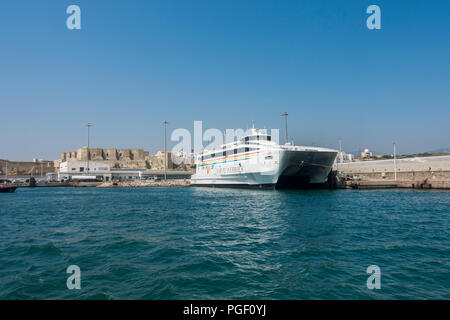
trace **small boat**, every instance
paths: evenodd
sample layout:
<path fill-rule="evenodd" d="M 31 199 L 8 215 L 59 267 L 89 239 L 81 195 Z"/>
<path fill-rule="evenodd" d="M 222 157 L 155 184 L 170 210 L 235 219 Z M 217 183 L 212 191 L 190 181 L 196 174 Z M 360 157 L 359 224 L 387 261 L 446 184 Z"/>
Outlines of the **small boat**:
<path fill-rule="evenodd" d="M 10 193 L 15 191 L 17 187 L 1 186 L 0 187 L 0 193 Z"/>

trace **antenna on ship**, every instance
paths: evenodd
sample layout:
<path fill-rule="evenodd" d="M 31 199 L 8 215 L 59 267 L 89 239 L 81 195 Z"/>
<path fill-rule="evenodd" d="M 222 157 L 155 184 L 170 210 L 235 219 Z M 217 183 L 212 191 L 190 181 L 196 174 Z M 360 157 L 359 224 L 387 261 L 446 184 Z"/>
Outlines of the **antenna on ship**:
<path fill-rule="evenodd" d="M 280 115 L 285 117 L 285 143 L 287 144 L 289 140 L 288 139 L 288 133 L 287 118 L 288 114 L 289 113 L 285 112 L 282 114 Z"/>

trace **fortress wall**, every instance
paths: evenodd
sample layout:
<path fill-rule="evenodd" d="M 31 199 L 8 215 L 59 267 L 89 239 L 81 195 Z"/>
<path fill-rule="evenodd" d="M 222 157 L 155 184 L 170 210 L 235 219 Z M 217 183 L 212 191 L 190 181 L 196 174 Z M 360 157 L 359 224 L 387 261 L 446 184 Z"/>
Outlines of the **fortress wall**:
<path fill-rule="evenodd" d="M 139 149 L 127 149 L 105 148 L 90 148 L 89 151 L 91 161 L 103 162 L 107 164 L 112 168 L 142 168 L 160 170 L 164 169 L 164 152 L 159 152 L 155 155 L 150 155 L 149 152 Z M 58 161 L 58 163 L 65 161 L 87 161 L 87 147 L 83 147 L 70 152 L 65 152 L 61 153 L 61 157 Z M 167 168 L 171 170 L 174 166 L 170 152 L 168 152 Z"/>
<path fill-rule="evenodd" d="M 118 150 L 119 156 L 119 160 L 132 160 L 131 150 L 127 149 L 120 149 Z"/>
<path fill-rule="evenodd" d="M 89 150 L 90 160 L 94 161 L 101 160 L 99 161 L 104 160 L 104 156 L 103 151 L 104 153 L 103 149 L 99 148 L 92 148 Z"/>
<path fill-rule="evenodd" d="M 144 153 L 145 152 L 141 149 L 136 149 L 138 150 L 130 150 L 132 157 L 135 160 L 145 160 Z"/>
<path fill-rule="evenodd" d="M 117 151 L 115 148 L 110 148 L 108 149 L 103 149 L 104 159 L 107 160 L 118 160 Z"/>
<path fill-rule="evenodd" d="M 41 174 L 41 167 L 43 176 L 44 175 L 50 172 L 57 172 L 53 161 L 45 161 L 41 163 L 30 162 L 14 161 L 4 160 L 0 160 L 0 166 L 1 176 L 5 176 L 6 174 L 9 176 L 23 176 L 32 175 L 37 176 Z"/>

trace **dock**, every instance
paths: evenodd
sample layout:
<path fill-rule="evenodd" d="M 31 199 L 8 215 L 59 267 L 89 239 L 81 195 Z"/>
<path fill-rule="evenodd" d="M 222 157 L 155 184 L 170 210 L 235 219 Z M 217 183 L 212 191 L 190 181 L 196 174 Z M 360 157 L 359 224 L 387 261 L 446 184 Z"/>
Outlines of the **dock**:
<path fill-rule="evenodd" d="M 431 156 L 429 157 L 421 157 L 400 159 L 394 164 L 393 160 L 384 160 L 364 161 L 335 164 L 332 172 L 337 181 L 335 186 L 336 188 L 361 189 L 376 189 L 399 188 L 424 189 L 433 189 L 450 190 L 450 156 Z M 330 174 L 329 180 L 333 179 Z"/>
<path fill-rule="evenodd" d="M 101 184 L 96 187 L 100 188 L 113 188 L 136 187 L 165 187 L 186 186 L 190 186 L 190 182 L 187 180 L 172 179 L 168 180 L 148 181 L 117 182 L 116 183 L 110 182 L 106 182 Z"/>

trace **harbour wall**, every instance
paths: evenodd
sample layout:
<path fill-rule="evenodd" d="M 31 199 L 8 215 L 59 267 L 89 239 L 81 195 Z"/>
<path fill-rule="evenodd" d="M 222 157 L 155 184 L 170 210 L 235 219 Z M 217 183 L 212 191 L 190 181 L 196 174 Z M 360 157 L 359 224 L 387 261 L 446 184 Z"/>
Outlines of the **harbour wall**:
<path fill-rule="evenodd" d="M 361 162 L 343 163 L 335 164 L 333 170 L 338 171 L 342 177 L 347 178 L 352 181 L 350 184 L 369 185 L 383 185 L 390 186 L 395 179 L 395 167 L 397 176 L 396 187 L 419 188 L 428 188 L 450 189 L 450 156 L 436 156 L 434 157 L 419 157 L 413 158 L 397 159 L 395 165 L 393 160 L 359 161 Z"/>
<path fill-rule="evenodd" d="M 0 159 L 0 176 L 3 177 L 10 176 L 8 177 L 27 176 L 33 175 L 36 176 L 44 176 L 48 173 L 52 172 L 56 172 L 54 161 L 31 162 L 19 161 L 14 161 L 4 160 Z"/>

